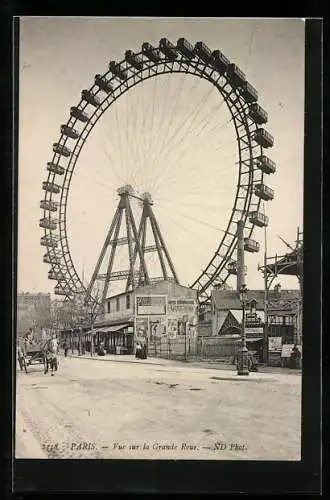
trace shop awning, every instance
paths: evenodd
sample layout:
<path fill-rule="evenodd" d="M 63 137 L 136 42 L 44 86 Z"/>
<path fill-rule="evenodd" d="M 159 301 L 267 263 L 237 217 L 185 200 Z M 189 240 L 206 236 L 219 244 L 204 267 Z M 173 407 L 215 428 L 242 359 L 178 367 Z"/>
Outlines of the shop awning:
<path fill-rule="evenodd" d="M 123 329 L 129 325 L 128 323 L 124 323 L 126 324 L 114 325 L 93 330 L 94 335 L 95 334 L 100 333 L 107 333 L 116 332 Z"/>

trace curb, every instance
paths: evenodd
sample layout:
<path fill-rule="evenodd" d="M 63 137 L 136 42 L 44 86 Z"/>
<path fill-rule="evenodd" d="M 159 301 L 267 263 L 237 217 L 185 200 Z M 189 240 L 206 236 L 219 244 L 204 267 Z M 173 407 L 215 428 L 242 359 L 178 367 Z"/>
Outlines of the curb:
<path fill-rule="evenodd" d="M 199 368 L 215 370 L 220 371 L 226 371 L 231 372 L 233 380 L 256 380 L 255 378 L 251 379 L 243 378 L 243 376 L 237 376 L 240 378 L 236 378 L 236 370 L 232 370 L 227 368 L 216 366 L 219 364 L 215 362 L 213 363 L 197 362 L 193 361 L 189 362 L 183 362 L 175 360 L 164 360 L 171 362 L 169 363 L 154 362 L 152 361 L 148 362 L 141 360 L 136 361 L 132 359 L 131 360 L 123 359 L 113 359 L 105 358 L 101 356 L 80 356 L 71 354 L 67 356 L 70 358 L 74 358 L 90 360 L 96 360 L 106 362 L 113 362 L 124 363 L 139 364 L 161 366 L 174 366 L 178 363 L 181 363 L 188 367 L 193 368 Z M 266 375 L 270 376 L 275 375 L 301 375 L 301 371 L 283 372 L 277 371 L 276 372 L 259 370 L 256 374 L 261 375 Z M 64 357 L 63 355 L 60 356 Z"/>
<path fill-rule="evenodd" d="M 164 366 L 164 364 L 163 363 L 149 362 L 139 361 L 120 359 L 111 359 L 103 358 L 102 356 L 94 357 L 90 357 L 74 355 L 70 355 L 67 357 L 74 358 L 90 360 L 94 360 L 106 362 L 130 363 L 135 364 L 155 365 L 160 366 Z"/>

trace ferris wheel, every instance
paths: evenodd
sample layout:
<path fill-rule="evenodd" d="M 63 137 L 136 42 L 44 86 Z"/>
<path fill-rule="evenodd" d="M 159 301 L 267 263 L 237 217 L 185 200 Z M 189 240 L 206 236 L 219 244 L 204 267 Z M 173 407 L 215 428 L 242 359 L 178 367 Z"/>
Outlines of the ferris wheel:
<path fill-rule="evenodd" d="M 66 123 L 61 125 L 59 139 L 53 145 L 53 157 L 47 164 L 48 175 L 42 186 L 45 195 L 40 204 L 43 214 L 39 222 L 44 232 L 40 242 L 47 250 L 42 260 L 51 266 L 47 276 L 56 282 L 54 294 L 69 298 L 90 294 L 92 286 L 84 283 L 70 248 L 68 233 L 70 215 L 68 200 L 73 191 L 75 173 L 79 174 L 79 164 L 99 122 L 107 124 L 107 139 L 112 147 L 111 154 L 107 153 L 109 170 L 118 181 L 121 173 L 124 181 L 116 187 L 120 200 L 102 251 L 114 241 L 117 248 L 122 243 L 128 243 L 130 264 L 132 271 L 137 260 L 139 268 L 137 282 L 141 283 L 141 272 L 146 279 L 143 254 L 154 249 L 163 263 L 163 278 L 168 276 L 167 267 L 173 280 L 179 282 L 157 221 L 152 211 L 153 195 L 148 189 L 156 180 L 163 186 L 167 179 L 171 179 L 168 200 L 185 200 L 186 206 L 193 207 L 193 198 L 184 198 L 186 188 L 195 171 L 198 193 L 206 182 L 205 200 L 211 189 L 220 189 L 223 175 L 227 176 L 233 187 L 233 195 L 226 216 L 226 223 L 216 235 L 210 255 L 200 268 L 195 268 L 195 276 L 188 285 L 197 290 L 200 304 L 206 303 L 214 286 L 225 284 L 236 272 L 237 221 L 244 220 L 244 250 L 250 252 L 259 252 L 259 242 L 252 239 L 254 228 L 268 225 L 268 218 L 261 209 L 261 202 L 273 200 L 274 192 L 265 182 L 265 177 L 276 172 L 276 165 L 263 151 L 273 146 L 274 138 L 264 127 L 268 120 L 267 112 L 258 103 L 258 92 L 248 81 L 243 71 L 219 50 L 212 50 L 201 40 L 194 45 L 181 37 L 174 46 L 167 38 L 162 38 L 157 47 L 145 42 L 137 53 L 128 49 L 122 62 L 111 61 L 105 74 L 97 74 L 90 88 L 82 90 L 80 102 L 70 108 L 70 116 Z M 221 165 L 225 160 L 229 148 L 221 146 L 220 150 L 225 156 L 211 156 L 213 151 L 219 151 L 219 135 L 228 129 L 226 140 L 234 150 L 229 153 L 231 171 L 221 172 Z M 182 215 L 199 224 L 216 225 L 209 214 L 189 211 Z M 129 200 L 135 198 L 144 210 L 139 229 L 135 224 Z M 92 184 L 100 173 L 88 150 L 85 156 Z M 155 246 L 141 245 L 147 220 L 153 229 Z M 181 147 L 190 131 L 193 138 L 191 144 L 197 142 L 203 156 L 197 159 L 198 151 L 191 153 L 191 146 Z M 135 276 L 113 271 L 107 277 L 125 278 L 134 288 Z M 153 111 L 163 109 L 163 116 L 167 116 L 170 106 L 173 113 L 164 126 L 167 130 L 160 132 L 163 119 Z M 182 160 L 191 154 L 181 178 L 182 186 L 175 192 L 178 182 L 177 171 L 182 170 Z M 198 86 L 203 86 L 204 97 L 196 102 L 190 97 Z M 120 222 L 126 216 L 126 238 L 120 238 Z M 219 123 L 220 109 L 226 108 L 227 117 L 224 123 Z M 166 213 L 171 214 L 173 226 L 179 221 L 166 203 Z M 132 117 L 140 97 L 140 117 Z M 116 124 L 105 121 L 107 116 L 117 116 Z M 198 231 L 194 241 L 203 243 L 202 233 Z M 114 151 L 120 149 L 124 155 L 120 160 Z M 172 98 L 165 98 L 172 86 L 174 92 Z M 130 94 L 134 100 L 123 106 Z M 123 108 L 121 124 L 117 118 Z M 173 123 L 179 117 L 181 121 L 173 127 Z M 134 168 L 130 174 L 128 166 L 132 164 Z M 99 185 L 107 184 L 99 177 Z M 208 106 L 207 101 L 212 92 L 212 99 Z M 162 90 L 159 96 L 157 82 Z M 140 149 L 145 144 L 144 154 Z"/>

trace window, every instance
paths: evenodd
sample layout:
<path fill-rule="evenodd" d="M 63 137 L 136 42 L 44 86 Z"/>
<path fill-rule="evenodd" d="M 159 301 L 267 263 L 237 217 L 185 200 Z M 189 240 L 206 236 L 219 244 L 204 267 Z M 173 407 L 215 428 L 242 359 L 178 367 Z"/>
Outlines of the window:
<path fill-rule="evenodd" d="M 269 316 L 268 319 L 270 324 L 284 324 L 284 318 L 281 316 Z"/>
<path fill-rule="evenodd" d="M 107 313 L 110 313 L 110 301 L 111 300 L 107 301 Z"/>
<path fill-rule="evenodd" d="M 120 300 L 118 296 L 116 299 L 116 311 L 119 311 L 120 309 Z"/>
<path fill-rule="evenodd" d="M 131 306 L 131 297 L 130 295 L 126 295 L 126 309 L 129 309 Z"/>
<path fill-rule="evenodd" d="M 294 318 L 294 316 L 286 316 L 285 319 L 284 324 L 289 325 L 293 325 L 295 323 Z"/>

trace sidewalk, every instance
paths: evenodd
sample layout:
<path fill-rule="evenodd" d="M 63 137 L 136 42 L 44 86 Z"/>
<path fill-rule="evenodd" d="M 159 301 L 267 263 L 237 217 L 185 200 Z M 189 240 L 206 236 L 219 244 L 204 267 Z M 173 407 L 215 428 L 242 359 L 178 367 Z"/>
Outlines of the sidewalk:
<path fill-rule="evenodd" d="M 135 355 L 123 355 L 107 354 L 103 356 L 99 356 L 94 353 L 92 357 L 89 352 L 79 356 L 76 350 L 73 355 L 70 350 L 68 353 L 68 357 L 72 357 L 76 358 L 93 360 L 104 361 L 120 362 L 145 364 L 158 365 L 162 366 L 163 365 L 167 365 L 172 364 L 177 362 L 173 360 L 164 359 L 160 358 L 149 358 L 142 360 L 136 358 Z M 62 352 L 59 354 L 63 356 Z"/>
<path fill-rule="evenodd" d="M 92 356 L 88 353 L 79 356 L 77 350 L 75 350 L 73 355 L 70 350 L 67 356 L 76 358 L 103 361 L 108 361 L 126 363 L 130 363 L 145 364 L 163 366 L 180 366 L 209 369 L 225 371 L 231 375 L 236 377 L 236 367 L 230 363 L 221 361 L 208 361 L 190 360 L 186 361 L 152 357 L 143 360 L 135 358 L 135 355 L 123 355 L 107 354 L 104 356 L 99 356 L 95 354 Z M 258 372 L 251 372 L 250 375 L 265 374 L 277 374 L 298 375 L 302 374 L 300 369 L 292 369 L 279 367 L 263 366 L 258 367 Z M 61 352 L 60 355 L 64 355 Z"/>

